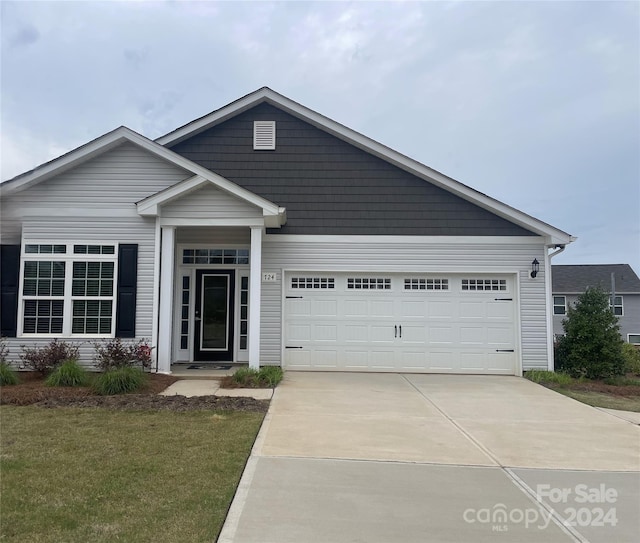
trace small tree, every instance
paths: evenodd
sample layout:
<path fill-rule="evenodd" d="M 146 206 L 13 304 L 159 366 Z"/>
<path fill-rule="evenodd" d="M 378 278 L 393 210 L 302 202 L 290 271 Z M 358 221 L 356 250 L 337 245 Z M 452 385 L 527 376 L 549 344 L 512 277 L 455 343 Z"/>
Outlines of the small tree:
<path fill-rule="evenodd" d="M 624 365 L 622 349 L 623 341 L 619 332 L 618 318 L 614 315 L 609 306 L 609 294 L 600 288 L 588 288 L 578 299 L 574 307 L 568 307 L 567 318 L 563 320 L 565 335 L 559 339 L 556 349 L 557 368 L 575 377 L 586 377 L 592 379 L 599 379 L 624 374 Z"/>

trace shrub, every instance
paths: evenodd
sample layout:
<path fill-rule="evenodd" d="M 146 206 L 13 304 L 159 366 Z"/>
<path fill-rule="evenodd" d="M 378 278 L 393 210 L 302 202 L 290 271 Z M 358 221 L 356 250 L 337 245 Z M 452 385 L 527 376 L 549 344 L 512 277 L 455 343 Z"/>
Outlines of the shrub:
<path fill-rule="evenodd" d="M 39 348 L 28 348 L 22 345 L 22 352 L 20 357 L 25 366 L 44 375 L 50 372 L 66 360 L 73 359 L 77 359 L 79 352 L 78 347 L 68 343 L 55 339 L 46 346 Z"/>
<path fill-rule="evenodd" d="M 18 383 L 18 378 L 15 371 L 4 361 L 0 361 L 0 386 L 10 385 L 14 385 Z"/>
<path fill-rule="evenodd" d="M 124 366 L 125 367 L 113 368 L 103 373 L 96 378 L 93 385 L 96 392 L 102 395 L 108 395 L 121 394 L 135 391 L 141 388 L 146 382 L 146 374 L 139 368 Z"/>
<path fill-rule="evenodd" d="M 557 368 L 575 377 L 585 377 L 591 379 L 599 379 L 624 374 L 624 367 L 622 349 L 623 342 L 619 332 L 618 320 L 609 307 L 609 296 L 604 290 L 597 288 L 588 288 L 577 300 L 575 307 L 568 306 L 567 317 L 563 322 L 565 335 L 559 338 L 556 349 Z"/>
<path fill-rule="evenodd" d="M 130 367 L 139 365 L 147 369 L 151 364 L 151 348 L 145 339 L 141 340 L 136 343 L 124 344 L 120 338 L 105 341 L 103 344 L 95 343 L 95 355 L 94 359 L 96 364 L 101 370 L 106 371 L 117 368 Z"/>
<path fill-rule="evenodd" d="M 640 376 L 640 349 L 629 343 L 624 343 L 622 347 L 624 366 L 624 373 L 632 373 Z"/>
<path fill-rule="evenodd" d="M 4 337 L 0 337 L 0 363 L 6 363 L 8 358 L 9 350 Z"/>
<path fill-rule="evenodd" d="M 77 360 L 71 359 L 64 362 L 56 368 L 53 371 L 48 377 L 45 382 L 48 386 L 63 386 L 74 387 L 85 386 L 88 381 L 88 376 L 85 369 L 78 365 Z"/>
<path fill-rule="evenodd" d="M 562 386 L 568 385 L 572 382 L 572 378 L 567 374 L 559 372 L 559 373 L 542 370 L 532 370 L 525 372 L 524 376 L 528 379 L 536 383 L 553 383 Z"/>
<path fill-rule="evenodd" d="M 244 367 L 239 368 L 230 378 L 230 384 L 240 387 L 249 388 L 275 388 L 282 379 L 283 375 L 282 369 L 277 366 L 264 366 L 258 370 L 250 368 Z"/>

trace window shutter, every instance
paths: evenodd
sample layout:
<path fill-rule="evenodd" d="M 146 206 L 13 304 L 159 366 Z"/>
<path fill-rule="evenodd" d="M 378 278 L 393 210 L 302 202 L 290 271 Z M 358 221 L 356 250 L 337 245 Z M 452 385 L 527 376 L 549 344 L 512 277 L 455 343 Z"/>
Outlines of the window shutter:
<path fill-rule="evenodd" d="M 276 125 L 275 121 L 254 121 L 254 150 L 275 150 L 276 146 L 275 147 L 276 141 L 275 142 L 276 133 Z"/>
<path fill-rule="evenodd" d="M 118 267 L 118 276 L 116 318 L 116 337 L 125 338 L 135 338 L 136 297 L 137 283 L 137 264 L 138 244 L 119 244 Z"/>
<path fill-rule="evenodd" d="M 20 253 L 20 245 L 0 245 L 0 335 L 7 337 L 16 337 L 17 332 L 18 295 L 19 285 Z"/>

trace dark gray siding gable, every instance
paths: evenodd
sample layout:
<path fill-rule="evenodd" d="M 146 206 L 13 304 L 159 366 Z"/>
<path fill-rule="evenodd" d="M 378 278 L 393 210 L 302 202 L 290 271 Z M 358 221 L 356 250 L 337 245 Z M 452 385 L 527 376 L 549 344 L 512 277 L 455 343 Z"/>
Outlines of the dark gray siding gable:
<path fill-rule="evenodd" d="M 287 224 L 280 229 L 272 229 L 269 233 L 294 234 L 372 235 L 531 236 L 535 234 L 347 143 L 275 107 L 263 103 L 229 120 L 175 145 L 172 150 L 253 192 L 287 209 Z M 253 151 L 253 124 L 254 120 L 276 120 L 276 149 L 272 151 Z"/>

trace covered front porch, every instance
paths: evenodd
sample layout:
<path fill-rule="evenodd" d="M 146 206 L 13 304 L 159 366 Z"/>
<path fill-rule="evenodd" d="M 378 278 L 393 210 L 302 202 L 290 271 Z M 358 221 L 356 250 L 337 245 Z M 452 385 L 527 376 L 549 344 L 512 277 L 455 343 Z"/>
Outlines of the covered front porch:
<path fill-rule="evenodd" d="M 284 210 L 212 173 L 213 180 L 195 176 L 138 203 L 138 214 L 156 219 L 154 270 L 153 343 L 158 373 L 172 373 L 172 364 L 211 365 L 247 363 L 256 370 L 260 365 L 260 327 L 262 249 L 265 227 L 280 227 L 286 219 Z"/>

